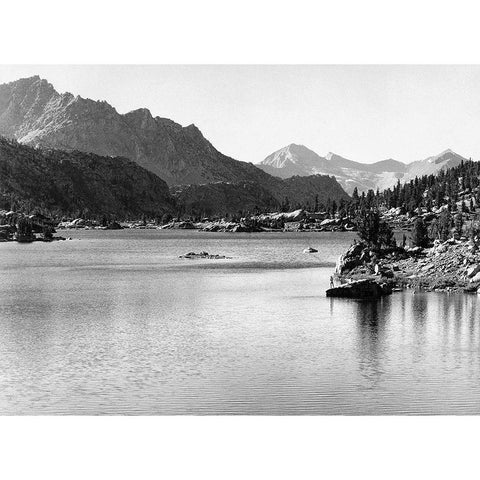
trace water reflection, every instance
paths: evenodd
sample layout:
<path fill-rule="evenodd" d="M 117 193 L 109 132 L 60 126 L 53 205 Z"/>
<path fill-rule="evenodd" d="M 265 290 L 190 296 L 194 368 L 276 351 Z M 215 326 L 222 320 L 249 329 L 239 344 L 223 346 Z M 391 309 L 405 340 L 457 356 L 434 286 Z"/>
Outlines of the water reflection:
<path fill-rule="evenodd" d="M 31 245 L 36 250 L 12 249 L 0 264 L 0 414 L 202 414 L 319 414 L 480 413 L 479 296 L 402 292 L 373 303 L 324 297 L 332 268 L 296 268 L 307 264 L 324 265 L 346 248 L 344 236 L 298 234 L 294 239 L 281 235 L 213 236 L 168 233 L 159 243 L 157 232 L 145 231 L 140 238 L 133 232 L 119 233 L 128 237 L 102 237 L 108 233 L 84 232 L 100 238 L 69 244 Z M 199 241 L 205 251 L 231 254 L 239 265 L 254 263 L 258 268 L 198 268 L 177 258 L 179 253 L 199 249 Z M 290 258 L 294 268 L 282 270 L 263 267 L 266 258 L 274 262 L 279 258 Z M 317 258 L 301 254 L 306 245 L 323 243 Z"/>
<path fill-rule="evenodd" d="M 410 295 L 409 315 L 412 331 L 410 336 L 412 356 L 412 361 L 419 364 L 419 368 L 422 368 L 422 362 L 424 362 L 430 339 L 428 332 L 429 317 L 428 310 L 432 305 L 428 298 L 430 298 L 428 293 L 419 293 L 418 292 Z"/>
<path fill-rule="evenodd" d="M 384 372 L 382 365 L 382 361 L 383 351 L 385 347 L 385 330 L 388 319 L 391 306 L 389 297 L 376 301 L 360 301 L 354 303 L 354 315 L 357 320 L 357 327 L 359 352 L 359 369 L 361 374 L 367 382 L 368 388 L 375 388 L 379 383 Z"/>

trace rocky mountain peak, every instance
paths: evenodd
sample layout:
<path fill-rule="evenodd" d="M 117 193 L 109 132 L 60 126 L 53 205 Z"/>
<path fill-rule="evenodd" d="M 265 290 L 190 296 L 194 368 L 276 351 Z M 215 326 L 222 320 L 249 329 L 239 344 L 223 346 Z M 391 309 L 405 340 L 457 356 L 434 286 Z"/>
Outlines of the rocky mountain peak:
<path fill-rule="evenodd" d="M 273 175 L 283 178 L 288 178 L 295 175 L 306 176 L 319 173 L 334 175 L 337 180 L 348 193 L 352 193 L 356 187 L 359 191 L 382 189 L 395 185 L 398 181 L 406 182 L 412 180 L 417 176 L 436 174 L 439 170 L 456 166 L 466 159 L 449 148 L 434 156 L 407 164 L 390 158 L 372 163 L 363 163 L 350 160 L 330 151 L 325 157 L 321 157 L 314 152 L 302 146 L 305 150 L 299 155 L 293 155 L 292 150 L 297 144 L 292 144 L 275 152 L 264 159 L 258 166 Z"/>
<path fill-rule="evenodd" d="M 412 163 L 418 163 L 420 162 L 432 164 L 440 164 L 444 162 L 452 162 L 458 164 L 463 160 L 465 161 L 467 159 L 453 151 L 452 149 L 448 148 L 437 154 L 429 157 L 423 160 L 418 161 Z M 455 164 L 451 166 L 456 166 Z"/>
<path fill-rule="evenodd" d="M 272 177 L 253 165 L 235 160 L 219 152 L 203 135 L 196 125 L 182 126 L 169 119 L 153 116 L 147 108 L 140 108 L 125 114 L 118 113 L 114 107 L 104 101 L 96 101 L 69 94 L 60 94 L 38 77 L 0 85 L 0 135 L 13 137 L 23 143 L 43 147 L 89 152 L 105 156 L 115 156 L 129 158 L 166 181 L 171 185 L 197 184 L 244 181 L 261 183 L 270 182 Z M 40 95 L 41 101 L 24 101 L 26 91 L 36 92 L 33 98 L 42 90 L 50 90 L 50 95 Z"/>

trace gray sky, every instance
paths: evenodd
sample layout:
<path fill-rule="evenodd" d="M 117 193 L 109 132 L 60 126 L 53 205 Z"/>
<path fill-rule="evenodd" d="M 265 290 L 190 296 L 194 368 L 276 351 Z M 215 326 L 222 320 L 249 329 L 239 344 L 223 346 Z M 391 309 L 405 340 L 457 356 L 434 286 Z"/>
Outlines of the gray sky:
<path fill-rule="evenodd" d="M 431 156 L 449 147 L 467 157 L 480 158 L 480 66 L 230 66 L 226 65 L 198 66 L 16 66 L 0 66 L 0 84 L 36 74 L 50 81 L 59 92 L 67 91 L 97 100 L 106 100 L 121 113 L 140 107 L 149 108 L 153 115 L 169 118 L 183 125 L 195 123 L 218 150 L 237 159 L 256 163 L 274 151 L 290 143 L 302 143 L 322 155 L 332 151 L 353 160 L 369 163 L 388 158 L 409 162 Z"/>

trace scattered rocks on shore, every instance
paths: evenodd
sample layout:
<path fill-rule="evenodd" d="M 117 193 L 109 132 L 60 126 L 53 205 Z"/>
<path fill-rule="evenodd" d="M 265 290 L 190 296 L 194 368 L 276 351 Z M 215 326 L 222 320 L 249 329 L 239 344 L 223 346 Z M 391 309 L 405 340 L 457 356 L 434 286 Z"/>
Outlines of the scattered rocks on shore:
<path fill-rule="evenodd" d="M 380 251 L 376 251 L 363 243 L 357 243 L 353 245 L 338 259 L 335 272 L 340 281 L 379 278 L 383 281 L 388 281 L 395 289 L 407 287 L 416 288 L 428 291 L 462 291 L 468 286 L 467 291 L 476 291 L 480 285 L 480 255 L 472 241 L 450 239 L 444 242 L 436 240 L 431 248 L 405 248 L 398 247 Z"/>
<path fill-rule="evenodd" d="M 212 221 L 214 222 L 208 222 L 199 226 L 201 231 L 210 232 L 222 232 L 243 233 L 262 232 L 265 230 L 263 228 L 258 226 L 238 222 Z"/>
<path fill-rule="evenodd" d="M 178 229 L 189 230 L 194 229 L 196 228 L 194 224 L 192 222 L 184 221 L 176 222 L 174 221 L 167 224 L 161 226 L 159 229 Z"/>

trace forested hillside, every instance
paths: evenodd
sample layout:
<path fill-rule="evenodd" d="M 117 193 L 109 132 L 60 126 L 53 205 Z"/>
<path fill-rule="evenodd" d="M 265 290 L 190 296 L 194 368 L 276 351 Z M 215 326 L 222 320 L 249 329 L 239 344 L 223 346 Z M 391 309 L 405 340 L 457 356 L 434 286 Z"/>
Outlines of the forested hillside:
<path fill-rule="evenodd" d="M 154 174 L 144 169 L 132 161 L 122 158 L 105 157 L 77 151 L 67 152 L 59 150 L 41 150 L 20 144 L 14 140 L 8 140 L 0 137 L 0 208 L 9 210 L 14 209 L 28 213 L 35 211 L 54 217 L 64 216 L 93 218 L 105 215 L 119 218 L 138 217 L 145 215 L 155 217 L 174 210 L 174 203 L 166 183 Z"/>

